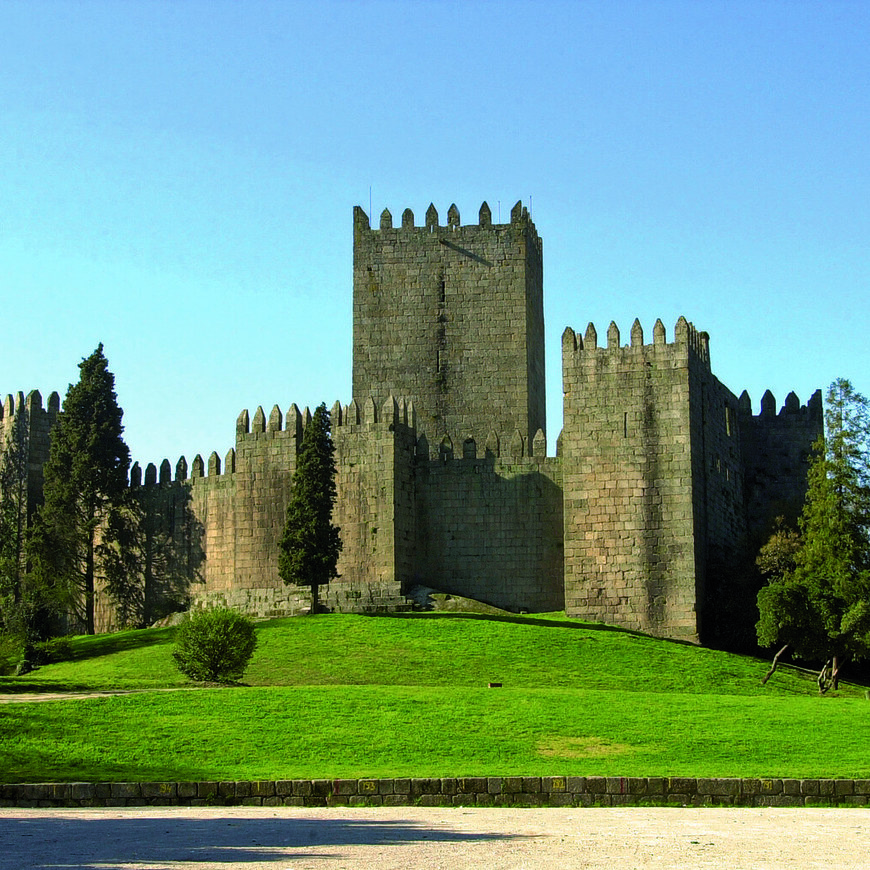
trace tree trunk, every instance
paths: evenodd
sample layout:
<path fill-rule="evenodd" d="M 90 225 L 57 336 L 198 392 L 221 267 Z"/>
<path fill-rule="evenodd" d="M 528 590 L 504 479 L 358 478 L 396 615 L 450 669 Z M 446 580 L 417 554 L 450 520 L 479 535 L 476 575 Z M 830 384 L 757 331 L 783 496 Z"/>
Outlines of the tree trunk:
<path fill-rule="evenodd" d="M 777 652 L 772 661 L 771 667 L 765 676 L 761 681 L 762 685 L 766 684 L 776 670 L 781 656 L 788 648 L 790 644 L 786 644 Z"/>
<path fill-rule="evenodd" d="M 839 673 L 845 661 L 845 659 L 841 661 L 837 656 L 834 656 L 830 678 L 831 682 L 831 687 L 836 691 L 839 687 Z"/>
<path fill-rule="evenodd" d="M 829 687 L 827 674 L 830 660 L 826 660 L 818 676 L 817 681 L 819 689 L 819 694 L 822 695 L 826 693 Z"/>
<path fill-rule="evenodd" d="M 94 574 L 95 570 L 94 549 L 94 537 L 92 533 L 88 539 L 84 582 L 85 588 L 84 592 L 85 604 L 86 634 L 90 635 L 95 634 L 94 604 L 95 591 L 94 588 Z"/>
<path fill-rule="evenodd" d="M 319 611 L 319 584 L 313 583 L 311 586 L 311 602 L 310 613 L 315 614 Z"/>

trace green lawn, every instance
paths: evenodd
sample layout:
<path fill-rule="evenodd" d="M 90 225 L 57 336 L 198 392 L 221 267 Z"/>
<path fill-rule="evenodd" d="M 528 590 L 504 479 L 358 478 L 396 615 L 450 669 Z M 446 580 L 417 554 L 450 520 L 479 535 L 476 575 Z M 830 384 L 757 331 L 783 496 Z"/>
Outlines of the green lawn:
<path fill-rule="evenodd" d="M 831 697 L 818 698 L 813 679 L 791 669 L 781 670 L 765 688 L 760 685 L 767 662 L 577 622 L 558 614 L 529 617 L 491 617 L 438 613 L 390 617 L 331 615 L 270 621 L 258 625 L 259 647 L 245 678 L 249 686 L 146 693 L 81 700 L 0 705 L 0 777 L 3 781 L 225 779 L 511 775 L 870 777 L 870 711 L 863 687 L 847 686 Z M 49 666 L 23 678 L 0 678 L 1 692 L 189 686 L 172 668 L 170 628 L 74 640 L 75 661 Z"/>

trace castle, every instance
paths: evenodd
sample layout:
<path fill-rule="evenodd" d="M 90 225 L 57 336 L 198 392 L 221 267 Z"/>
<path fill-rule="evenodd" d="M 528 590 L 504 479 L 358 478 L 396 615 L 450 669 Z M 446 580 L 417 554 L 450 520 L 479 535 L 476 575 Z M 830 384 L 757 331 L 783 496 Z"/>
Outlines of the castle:
<path fill-rule="evenodd" d="M 592 323 L 581 334 L 568 327 L 562 336 L 563 430 L 548 456 L 545 415 L 542 244 L 527 210 L 517 203 L 507 224 L 495 224 L 485 202 L 475 224 L 462 225 L 457 207 L 451 206 L 444 226 L 431 205 L 421 227 L 408 209 L 397 227 L 386 209 L 375 229 L 362 209 L 353 210 L 353 402 L 331 408 L 339 491 L 334 520 L 341 528 L 340 577 L 323 590 L 322 601 L 338 611 L 383 611 L 407 606 L 406 593 L 418 585 L 472 598 L 509 610 L 537 612 L 565 609 L 570 616 L 696 642 L 711 633 L 732 576 L 752 558 L 775 516 L 800 504 L 805 493 L 807 455 L 822 430 L 822 403 L 818 390 L 804 407 L 792 392 L 779 412 L 769 391 L 756 417 L 746 392 L 738 398 L 711 372 L 708 336 L 681 317 L 670 335 L 658 320 L 649 342 L 635 320 L 626 343 L 613 322 L 600 339 Z M 285 413 L 277 406 L 238 415 L 234 448 L 191 460 L 131 467 L 130 481 L 141 506 L 144 618 L 160 615 L 179 600 L 226 603 L 260 616 L 295 613 L 308 607 L 305 589 L 284 586 L 277 573 L 277 554 L 299 443 L 310 412 L 292 405 Z M 7 433 L 16 414 L 25 414 L 29 431 L 28 500 L 37 504 L 51 429 L 60 405 L 55 392 L 44 409 L 39 393 L 6 399 L 0 424 Z M 97 608 L 100 628 L 114 626 L 114 608 L 104 595 Z"/>

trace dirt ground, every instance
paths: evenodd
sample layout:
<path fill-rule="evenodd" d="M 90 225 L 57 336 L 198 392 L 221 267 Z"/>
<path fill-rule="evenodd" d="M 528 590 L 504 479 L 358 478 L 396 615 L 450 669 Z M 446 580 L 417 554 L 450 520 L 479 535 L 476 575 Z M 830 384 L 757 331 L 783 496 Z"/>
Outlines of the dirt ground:
<path fill-rule="evenodd" d="M 528 870 L 532 868 L 640 868 L 757 870 L 870 868 L 870 809 L 691 809 L 667 808 L 561 809 L 295 808 L 234 808 L 168 808 L 65 810 L 0 809 L 0 868 L 14 870 L 45 868 L 133 870 L 200 870 L 235 867 L 251 870 L 373 868 L 380 870 L 484 868 L 488 870 Z"/>

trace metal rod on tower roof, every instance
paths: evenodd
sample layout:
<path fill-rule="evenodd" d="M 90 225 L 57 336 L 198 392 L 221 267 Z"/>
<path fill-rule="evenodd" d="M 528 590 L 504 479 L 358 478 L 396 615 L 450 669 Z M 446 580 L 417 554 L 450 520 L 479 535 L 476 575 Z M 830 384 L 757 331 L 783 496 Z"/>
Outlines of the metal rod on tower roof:
<path fill-rule="evenodd" d="M 369 192 L 370 207 L 369 210 L 369 219 L 371 225 L 372 219 L 372 186 L 370 183 Z"/>
<path fill-rule="evenodd" d="M 501 221 L 500 204 L 500 200 L 498 200 L 498 222 L 500 225 Z"/>

